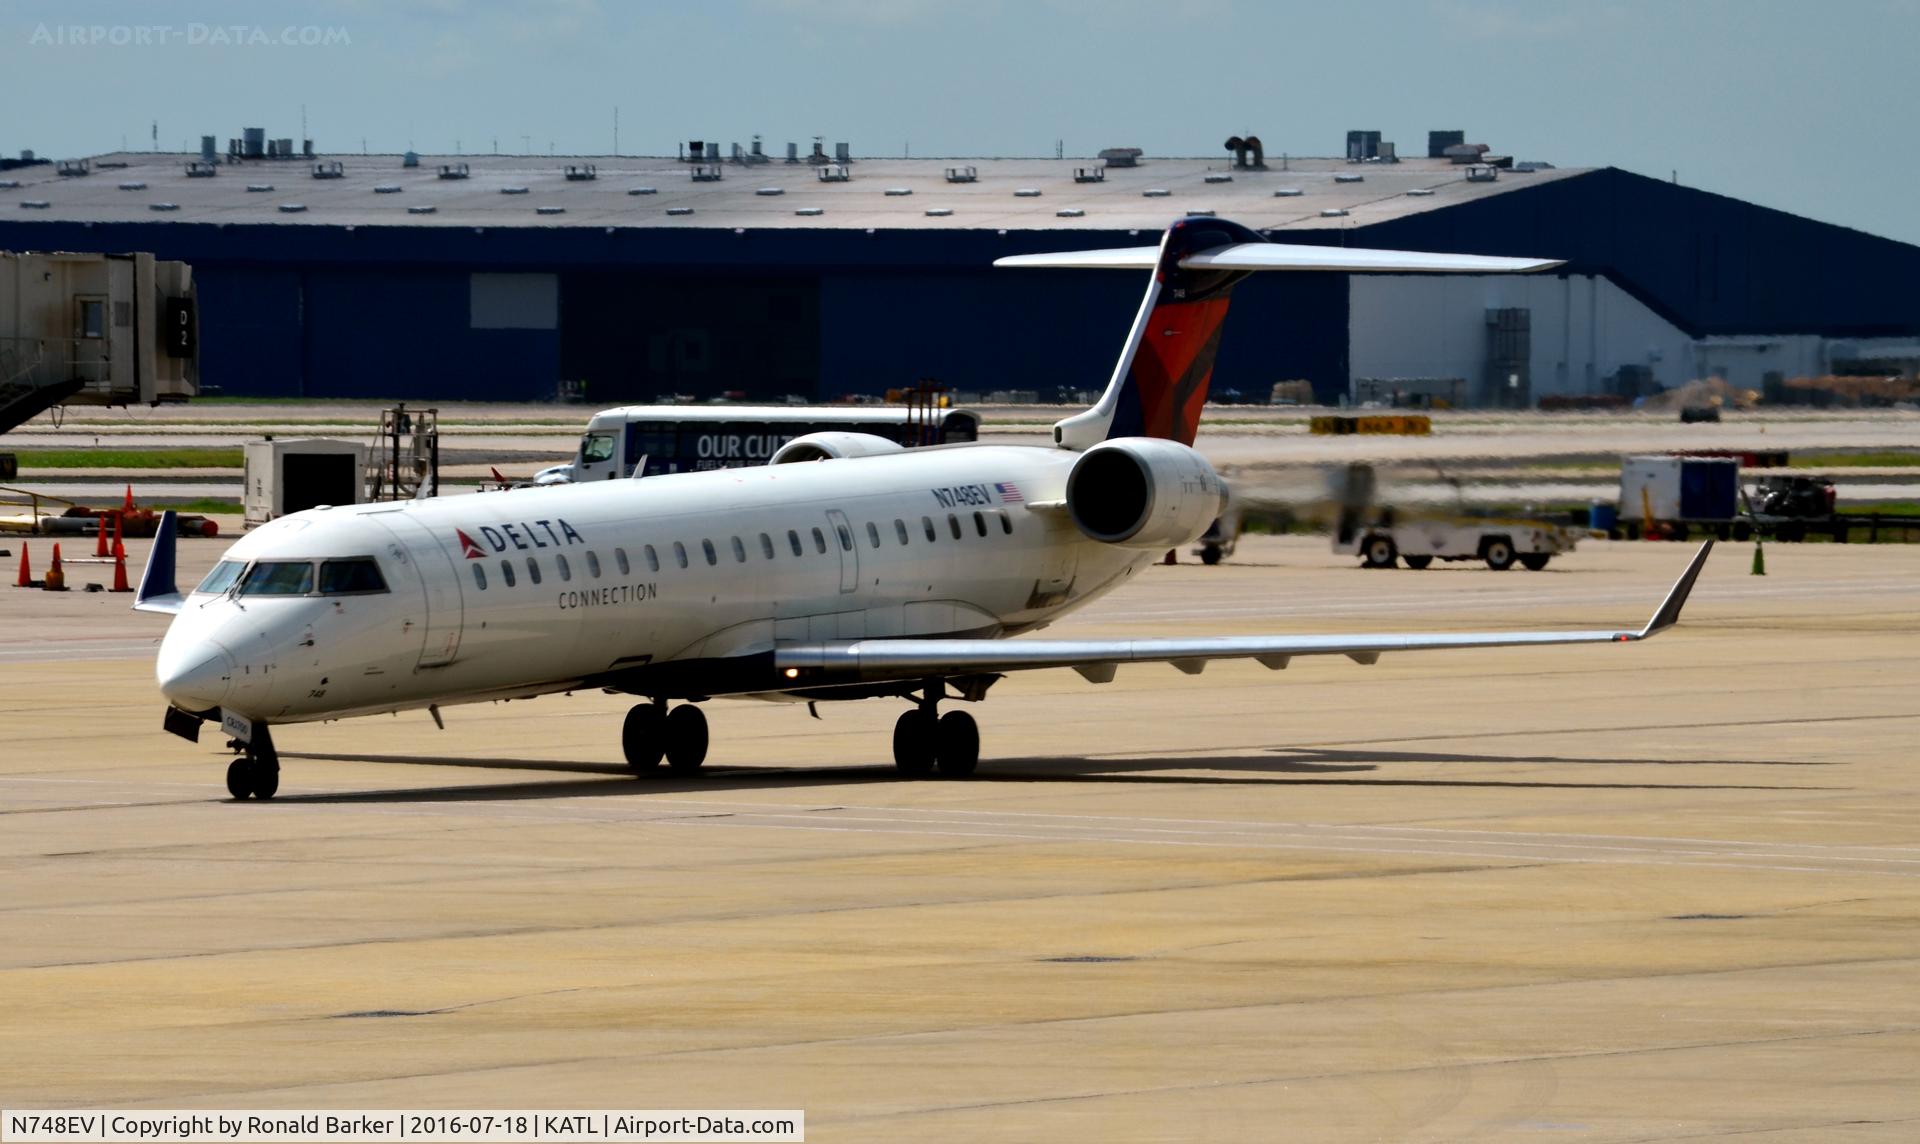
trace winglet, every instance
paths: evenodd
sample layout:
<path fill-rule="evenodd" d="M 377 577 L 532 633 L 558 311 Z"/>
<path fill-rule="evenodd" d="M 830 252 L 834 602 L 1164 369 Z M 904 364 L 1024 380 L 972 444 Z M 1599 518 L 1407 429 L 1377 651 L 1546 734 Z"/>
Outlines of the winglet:
<path fill-rule="evenodd" d="M 1642 631 L 1635 638 L 1644 639 L 1656 634 L 1677 623 L 1682 609 L 1713 547 L 1714 539 L 1708 538 L 1669 593 L 1660 608 Z"/>
<path fill-rule="evenodd" d="M 133 606 L 135 610 L 174 613 L 180 610 L 183 600 L 176 585 L 176 553 L 177 533 L 176 514 L 169 510 L 163 512 L 157 526 L 154 544 L 145 567 Z"/>

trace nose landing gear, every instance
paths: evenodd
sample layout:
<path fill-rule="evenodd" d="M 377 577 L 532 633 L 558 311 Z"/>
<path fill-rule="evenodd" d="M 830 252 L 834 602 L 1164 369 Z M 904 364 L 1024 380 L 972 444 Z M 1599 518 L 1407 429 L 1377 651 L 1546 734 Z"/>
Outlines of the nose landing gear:
<path fill-rule="evenodd" d="M 242 751 L 242 755 L 231 762 L 226 773 L 226 784 L 230 794 L 237 802 L 252 797 L 263 801 L 273 798 L 277 792 L 279 780 L 278 757 L 266 724 L 253 724 L 251 741 L 246 743 L 231 739 L 229 745 Z"/>
<path fill-rule="evenodd" d="M 893 736 L 894 757 L 897 769 L 905 776 L 922 777 L 936 770 L 944 776 L 960 777 L 972 774 L 977 767 L 979 754 L 979 734 L 977 724 L 971 715 L 963 711 L 951 711 L 942 716 L 937 713 L 937 702 L 944 696 L 945 687 L 942 681 L 928 681 L 918 706 L 903 713 L 897 720 Z"/>
<path fill-rule="evenodd" d="M 627 714 L 622 733 L 623 752 L 629 767 L 641 775 L 658 768 L 663 757 L 674 771 L 689 773 L 698 770 L 704 762 L 709 742 L 707 722 L 702 710 L 691 703 L 669 710 L 663 700 L 635 705 Z"/>

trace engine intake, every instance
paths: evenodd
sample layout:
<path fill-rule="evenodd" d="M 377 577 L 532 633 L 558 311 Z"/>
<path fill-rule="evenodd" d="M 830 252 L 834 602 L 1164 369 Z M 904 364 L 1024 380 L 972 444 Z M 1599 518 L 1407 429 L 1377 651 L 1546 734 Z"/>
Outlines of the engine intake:
<path fill-rule="evenodd" d="M 1066 502 L 1069 518 L 1089 538 L 1106 543 L 1155 548 L 1182 545 L 1197 539 L 1224 510 L 1226 488 L 1210 464 L 1195 450 L 1177 442 L 1156 438 L 1122 438 L 1102 442 L 1084 452 L 1067 477 Z"/>
<path fill-rule="evenodd" d="M 786 443 L 769 458 L 768 464 L 775 465 L 789 463 L 874 455 L 902 451 L 905 447 L 898 442 L 874 434 L 846 431 L 822 431 L 799 436 Z"/>

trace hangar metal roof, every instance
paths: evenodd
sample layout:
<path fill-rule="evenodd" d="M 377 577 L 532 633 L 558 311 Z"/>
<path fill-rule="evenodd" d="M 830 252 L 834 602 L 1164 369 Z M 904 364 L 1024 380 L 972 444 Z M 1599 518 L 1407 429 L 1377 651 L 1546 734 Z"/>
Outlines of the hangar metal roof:
<path fill-rule="evenodd" d="M 1224 159 L 1143 159 L 1137 167 L 1108 167 L 1099 182 L 1076 181 L 1076 174 L 1102 164 L 1088 159 L 860 159 L 848 165 L 846 181 L 827 182 L 806 162 L 719 163 L 719 180 L 695 181 L 694 164 L 673 158 L 617 157 L 421 156 L 418 167 L 404 167 L 400 155 L 321 156 L 317 159 L 222 161 L 213 177 L 189 177 L 191 155 L 134 152 L 95 157 L 89 176 L 61 176 L 52 165 L 15 169 L 0 188 L 0 217 L 19 221 L 273 224 L 298 226 L 782 228 L 1079 230 L 1160 229 L 1174 216 L 1209 211 L 1262 230 L 1326 230 L 1369 225 L 1587 173 L 1588 168 L 1501 169 L 1493 181 L 1468 181 L 1466 167 L 1426 158 L 1356 164 L 1333 158 L 1291 158 L 1254 170 L 1234 168 Z M 975 182 L 949 182 L 947 168 L 975 168 Z M 595 166 L 592 180 L 569 180 L 566 167 Z M 339 163 L 339 177 L 315 178 L 315 163 Z M 440 166 L 466 164 L 467 178 L 442 179 Z"/>

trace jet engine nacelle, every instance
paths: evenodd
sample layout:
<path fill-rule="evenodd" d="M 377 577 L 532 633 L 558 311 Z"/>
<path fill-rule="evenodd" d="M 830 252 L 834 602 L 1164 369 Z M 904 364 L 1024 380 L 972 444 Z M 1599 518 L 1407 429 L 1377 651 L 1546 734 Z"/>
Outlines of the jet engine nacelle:
<path fill-rule="evenodd" d="M 1226 501 L 1226 488 L 1212 466 L 1196 450 L 1174 441 L 1156 438 L 1119 438 L 1102 442 L 1084 451 L 1067 478 L 1066 509 L 1074 524 L 1089 538 L 1108 543 L 1151 548 L 1180 546 L 1196 540 L 1221 513 Z"/>
<path fill-rule="evenodd" d="M 898 442 L 873 434 L 844 431 L 823 431 L 803 435 L 788 442 L 773 454 L 767 463 L 774 465 L 788 463 L 865 456 L 902 451 L 905 447 Z"/>

